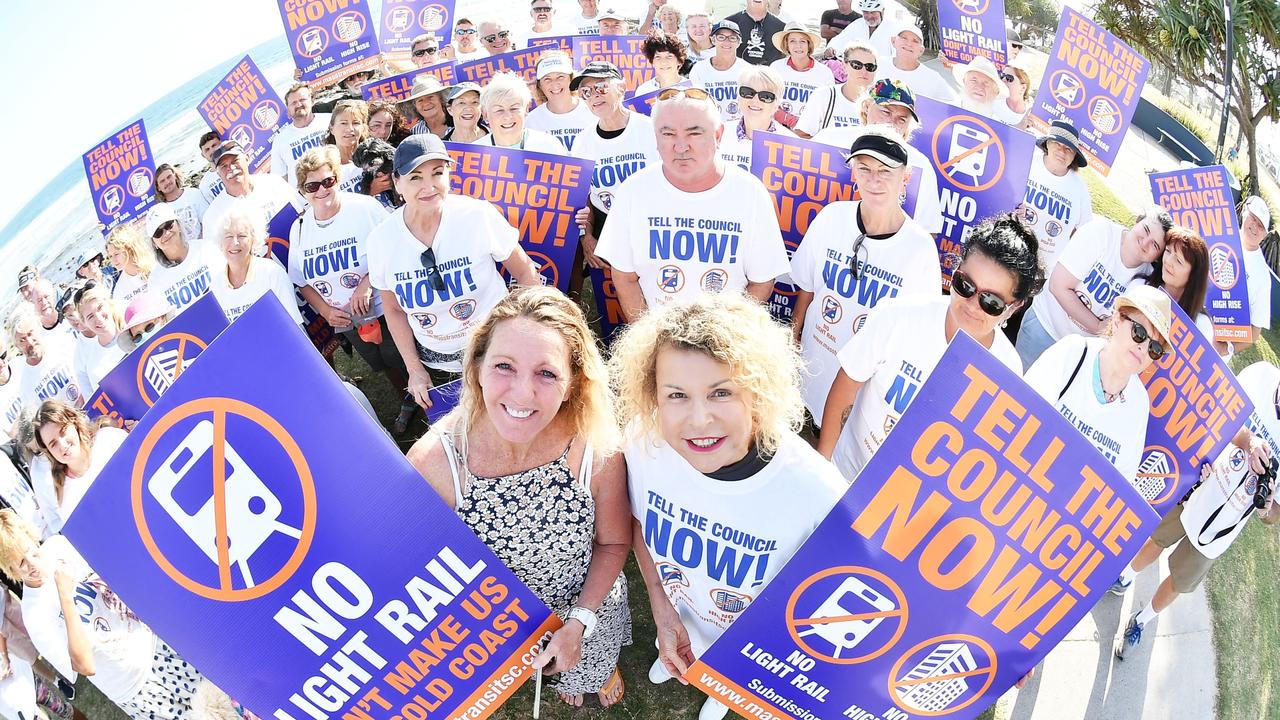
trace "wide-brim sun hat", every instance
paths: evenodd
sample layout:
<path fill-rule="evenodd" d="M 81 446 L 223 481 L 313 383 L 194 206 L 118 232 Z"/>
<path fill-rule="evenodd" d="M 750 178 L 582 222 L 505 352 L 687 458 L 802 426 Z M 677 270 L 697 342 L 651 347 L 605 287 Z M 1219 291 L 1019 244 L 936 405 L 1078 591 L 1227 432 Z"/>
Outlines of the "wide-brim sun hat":
<path fill-rule="evenodd" d="M 124 314 L 124 327 L 129 328 L 158 319 L 170 313 L 172 309 L 166 300 L 158 294 L 147 291 L 135 296 L 129 303 Z"/>
<path fill-rule="evenodd" d="M 798 33 L 808 36 L 810 40 L 811 50 L 815 50 L 822 45 L 823 40 L 819 34 L 811 30 L 799 22 L 792 21 L 786 24 L 783 30 L 773 34 L 772 39 L 773 46 L 785 55 L 789 53 L 785 46 L 786 38 L 789 34 Z"/>
<path fill-rule="evenodd" d="M 1072 166 L 1078 169 L 1087 166 L 1088 160 L 1081 148 L 1079 142 L 1078 133 L 1075 128 L 1070 122 L 1062 120 L 1054 120 L 1047 133 L 1036 140 L 1036 145 L 1043 151 L 1048 152 L 1046 144 L 1050 141 L 1058 142 L 1071 148 L 1075 153 L 1075 158 Z"/>
<path fill-rule="evenodd" d="M 1117 313 L 1126 308 L 1131 308 L 1142 314 L 1150 323 L 1163 340 L 1168 344 L 1171 330 L 1172 303 L 1170 297 L 1165 291 L 1139 282 L 1129 285 L 1116 301 L 1115 308 Z"/>
<path fill-rule="evenodd" d="M 963 89 L 965 75 L 970 72 L 976 72 L 992 80 L 996 87 L 999 98 L 1007 98 L 1009 93 L 1007 86 L 1002 82 L 994 65 L 990 59 L 982 56 L 976 56 L 967 63 L 954 65 L 952 69 L 954 77 Z"/>
<path fill-rule="evenodd" d="M 427 95 L 443 92 L 447 90 L 447 86 L 443 85 L 440 80 L 433 75 L 427 74 L 416 77 L 411 88 L 410 94 L 405 98 L 404 102 L 411 102 Z"/>

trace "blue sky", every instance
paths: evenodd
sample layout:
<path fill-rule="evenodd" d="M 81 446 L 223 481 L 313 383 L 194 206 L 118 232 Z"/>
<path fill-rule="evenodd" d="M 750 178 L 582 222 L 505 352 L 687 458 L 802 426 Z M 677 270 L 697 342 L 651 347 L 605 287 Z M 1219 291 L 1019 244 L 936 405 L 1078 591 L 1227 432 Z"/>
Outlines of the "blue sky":
<path fill-rule="evenodd" d="M 3 92 L 8 110 L 0 115 L 0 137 L 4 138 L 7 171 L 0 174 L 0 227 L 4 226 L 29 199 L 69 163 L 103 137 L 118 129 L 144 108 L 200 72 L 283 32 L 276 3 L 271 0 L 131 0 L 127 3 L 75 0 L 56 2 L 11 0 L 0 6 L 0 24 L 9 31 L 9 38 L 0 48 L 0 67 L 6 68 Z"/>

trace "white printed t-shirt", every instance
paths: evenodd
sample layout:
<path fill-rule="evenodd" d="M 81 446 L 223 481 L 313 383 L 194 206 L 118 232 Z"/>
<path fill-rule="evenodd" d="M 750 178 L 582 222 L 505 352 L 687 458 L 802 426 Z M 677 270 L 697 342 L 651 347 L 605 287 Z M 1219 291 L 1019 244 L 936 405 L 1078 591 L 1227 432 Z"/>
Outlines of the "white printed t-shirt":
<path fill-rule="evenodd" d="M 1213 473 L 1192 494 L 1185 504 L 1180 518 L 1188 539 L 1201 554 L 1210 559 L 1218 558 L 1237 537 L 1254 511 L 1252 503 L 1256 487 L 1256 477 L 1250 470 L 1247 453 L 1233 445 L 1228 445 L 1213 465 Z M 1280 379 L 1280 370 L 1266 362 L 1257 362 L 1242 370 L 1237 379 L 1256 408 L 1245 421 L 1249 430 L 1269 445 L 1273 457 L 1280 457 L 1280 421 L 1276 408 L 1276 392 Z"/>
<path fill-rule="evenodd" d="M 9 429 L 13 428 L 22 410 L 22 401 L 20 393 L 20 376 L 24 362 L 21 358 L 11 355 L 9 362 L 10 374 L 6 383 L 0 386 L 0 442 L 8 436 Z"/>
<path fill-rule="evenodd" d="M 750 63 L 740 58 L 735 58 L 734 63 L 726 70 L 720 70 L 714 67 L 711 59 L 703 60 L 696 63 L 690 72 L 689 79 L 693 86 L 704 89 L 715 100 L 721 111 L 723 121 L 727 125 L 741 117 L 738 94 L 739 78 L 743 71 L 751 67 Z"/>
<path fill-rule="evenodd" d="M 265 229 L 272 218 L 288 204 L 294 204 L 298 195 L 295 187 L 278 177 L 268 174 L 253 174 L 251 179 L 252 189 L 249 194 L 238 198 L 227 192 L 220 194 L 206 211 L 203 220 L 204 233 L 216 245 L 221 243 L 222 218 L 232 207 L 236 200 L 242 200 L 259 209 L 263 218 L 263 237 L 266 237 Z"/>
<path fill-rule="evenodd" d="M 860 105 L 847 99 L 839 85 L 832 85 L 825 88 L 819 88 L 812 93 L 809 101 L 804 107 L 795 126 L 796 130 L 804 132 L 812 138 L 825 128 L 840 128 L 861 125 Z"/>
<path fill-rule="evenodd" d="M 182 311 L 208 292 L 211 281 L 211 267 L 215 267 L 224 260 L 212 241 L 204 240 L 197 240 L 189 243 L 186 257 L 178 264 L 167 267 L 157 264 L 151 275 L 150 287 L 167 301 L 175 314 Z"/>
<path fill-rule="evenodd" d="M 598 125 L 589 127 L 580 134 L 574 144 L 573 157 L 595 162 L 590 187 L 590 200 L 593 206 L 606 213 L 610 213 L 613 201 L 620 185 L 630 177 L 649 165 L 656 165 L 660 163 L 654 127 L 650 118 L 632 110 L 628 116 L 628 123 L 620 135 L 609 140 L 599 135 Z"/>
<path fill-rule="evenodd" d="M 520 146 L 496 146 L 508 149 L 515 149 L 557 155 L 563 155 L 567 154 L 563 143 L 549 134 L 538 130 L 526 129 Z M 473 142 L 476 145 L 495 147 L 495 142 L 492 134 L 487 134 Z"/>
<path fill-rule="evenodd" d="M 27 363 L 25 358 L 13 358 L 10 363 L 16 378 L 23 407 L 28 410 L 35 410 L 44 400 L 55 399 L 65 402 L 77 408 L 82 407 L 86 398 L 86 392 L 77 381 L 76 362 L 77 340 L 68 334 L 54 331 L 44 333 L 41 337 L 43 352 L 41 362 L 34 366 Z"/>
<path fill-rule="evenodd" d="M 743 125 L 744 119 L 740 119 L 734 123 L 725 127 L 719 146 L 719 154 L 722 159 L 747 171 L 751 172 L 754 139 L 746 137 Z M 780 123 L 772 122 L 772 128 L 766 132 L 783 137 L 797 137 L 793 132 Z"/>
<path fill-rule="evenodd" d="M 1039 240 L 1039 256 L 1047 274 L 1051 271 L 1063 249 L 1070 239 L 1074 230 L 1093 219 L 1091 196 L 1083 179 L 1078 171 L 1070 170 L 1062 177 L 1052 174 L 1045 165 L 1045 153 L 1037 150 L 1032 158 L 1027 188 L 1024 195 L 1021 219 Z"/>
<path fill-rule="evenodd" d="M 219 265 L 211 268 L 211 289 L 230 322 L 234 321 L 259 299 L 269 293 L 273 293 L 295 324 L 302 325 L 304 321 L 298 309 L 296 292 L 286 272 L 274 258 L 265 258 L 252 256 L 245 282 L 238 288 L 233 288 L 228 279 L 228 271 L 225 261 Z"/>
<path fill-rule="evenodd" d="M 323 145 L 328 132 L 331 116 L 327 113 L 316 113 L 309 125 L 300 128 L 290 122 L 281 127 L 272 141 L 270 172 L 284 180 L 292 187 L 296 187 L 296 174 L 295 169 L 297 161 L 307 150 Z"/>
<path fill-rule="evenodd" d="M 1099 216 L 1079 228 L 1075 235 L 1058 257 L 1057 267 L 1066 270 L 1078 280 L 1073 290 L 1097 318 L 1104 319 L 1110 316 L 1116 300 L 1134 278 L 1151 272 L 1151 265 L 1144 263 L 1136 268 L 1125 267 L 1121 259 L 1121 245 L 1124 229 L 1109 219 Z M 1046 282 L 1046 290 L 1035 297 L 1032 308 L 1045 331 L 1056 340 L 1071 334 L 1083 334 L 1083 329 L 1074 321 L 1050 291 Z"/>
<path fill-rule="evenodd" d="M 168 202 L 178 219 L 183 231 L 184 237 L 189 241 L 202 237 L 202 217 L 209 204 L 198 190 L 182 186 L 182 194 L 175 200 Z"/>
<path fill-rule="evenodd" d="M 547 104 L 541 104 L 528 113 L 525 123 L 527 129 L 546 132 L 561 142 L 566 151 L 572 152 L 576 138 L 585 130 L 592 128 L 597 124 L 597 119 L 584 102 L 578 100 L 574 109 L 566 113 L 559 114 L 552 112 Z"/>
<path fill-rule="evenodd" d="M 437 266 L 445 286 L 444 291 L 435 291 L 419 258 L 426 248 L 405 225 L 403 208 L 392 213 L 368 238 L 369 270 L 373 287 L 394 294 L 400 307 L 408 316 L 409 325 L 418 344 L 434 353 L 452 355 L 462 351 L 468 334 L 507 293 L 507 287 L 495 264 L 506 260 L 517 249 L 518 233 L 491 203 L 450 193 L 446 198 L 441 220 L 432 245 Z M 456 372 L 461 370 L 461 361 L 453 361 L 436 368 Z"/>
<path fill-rule="evenodd" d="M 802 71 L 794 68 L 789 57 L 785 57 L 771 63 L 770 67 L 779 73 L 785 83 L 780 105 L 783 110 L 798 116 L 802 113 L 814 92 L 820 88 L 833 85 L 835 79 L 830 69 L 821 62 L 813 61 L 809 69 Z"/>
<path fill-rule="evenodd" d="M 699 655 L 745 610 L 809 536 L 842 495 L 845 487 L 834 467 L 796 435 L 786 435 L 771 461 L 753 476 L 737 481 L 719 481 L 700 473 L 663 440 L 636 436 L 624 446 L 632 512 L 643 528 L 644 541 L 668 595 L 690 635 L 694 655 Z M 686 522 L 687 513 L 707 519 L 704 527 Z M 726 562 L 710 562 L 712 556 Z"/>
<path fill-rule="evenodd" d="M 862 42 L 870 44 L 875 50 L 878 63 L 890 64 L 895 52 L 891 40 L 899 31 L 894 22 L 889 19 L 886 12 L 873 34 L 865 18 L 859 18 L 853 21 L 835 37 L 828 42 L 828 48 L 834 50 L 837 56 L 841 56 L 845 48 L 853 42 Z"/>
<path fill-rule="evenodd" d="M 317 222 L 312 211 L 307 212 L 291 226 L 288 276 L 294 286 L 312 286 L 331 307 L 350 311 L 349 304 L 355 288 L 369 272 L 368 235 L 389 216 L 379 201 L 370 196 L 341 193 L 339 212 L 327 221 Z M 356 326 L 383 315 L 381 295 L 373 291 L 369 315 L 351 317 Z"/>
<path fill-rule="evenodd" d="M 78 583 L 72 591 L 80 614 L 77 620 L 83 624 L 92 644 L 95 673 L 89 680 L 109 699 L 118 705 L 134 699 L 150 679 L 156 638 L 151 630 L 139 620 L 128 620 L 106 606 L 99 588 L 89 582 L 97 577 L 63 535 L 54 535 L 42 544 L 41 551 L 51 568 L 58 559 L 66 562 L 64 569 Z M 24 588 L 22 600 L 22 617 L 34 646 L 59 673 L 72 680 L 78 676 L 72 668 L 68 647 L 67 632 L 56 585 L 51 573 L 40 588 Z"/>
<path fill-rule="evenodd" d="M 127 353 L 115 340 L 106 346 L 101 346 L 96 338 L 86 338 L 78 342 L 75 356 L 77 379 L 87 398 L 95 392 L 102 379 L 122 361 Z"/>
<path fill-rule="evenodd" d="M 126 305 L 136 296 L 147 291 L 149 284 L 149 278 L 140 273 L 136 275 L 130 275 L 121 270 L 112 288 L 111 297 L 121 304 Z"/>
<path fill-rule="evenodd" d="M 598 23 L 599 13 L 594 17 L 588 18 L 580 13 L 570 20 L 571 24 L 576 28 L 576 34 L 581 35 L 599 35 L 599 25 Z"/>
<path fill-rule="evenodd" d="M 660 165 L 651 166 L 633 176 L 619 191 L 596 251 L 617 270 L 637 274 L 647 305 L 654 307 L 674 301 L 690 301 L 703 292 L 744 290 L 749 282 L 770 282 L 789 271 L 789 263 L 772 201 L 760 181 L 736 166 L 725 164 L 723 178 L 711 189 L 697 193 L 681 192 L 668 182 Z"/>
<path fill-rule="evenodd" d="M 209 170 L 203 175 L 198 189 L 206 204 L 210 204 L 215 198 L 223 192 L 225 188 L 223 182 L 215 170 Z"/>
<path fill-rule="evenodd" d="M 858 202 L 834 202 L 822 209 L 811 223 L 791 262 L 791 280 L 799 289 L 815 294 L 803 320 L 801 349 L 807 371 L 802 375 L 802 396 L 816 424 L 820 427 L 828 393 L 840 367 L 836 356 L 867 318 L 867 314 L 880 303 L 899 298 L 938 296 L 942 289 L 935 240 L 909 217 L 894 236 L 882 239 L 864 238 L 859 255 L 860 265 L 855 279 L 850 255 L 855 241 L 860 232 L 857 216 Z"/>
<path fill-rule="evenodd" d="M 1266 329 L 1271 327 L 1271 289 L 1272 279 L 1265 256 L 1260 249 L 1253 251 L 1243 251 L 1243 262 L 1246 278 L 1251 325 Z"/>
<path fill-rule="evenodd" d="M 916 69 L 908 71 L 897 68 L 891 59 L 878 60 L 876 80 L 885 79 L 902 81 L 915 96 L 925 96 L 942 102 L 954 104 L 958 98 L 954 89 L 938 72 L 920 63 Z"/>
<path fill-rule="evenodd" d="M 125 431 L 112 427 L 103 427 L 98 430 L 94 437 L 90 466 L 84 475 L 77 477 L 68 476 L 64 482 L 62 502 L 58 502 L 51 474 L 42 477 L 42 482 L 35 486 L 37 501 L 42 507 L 54 507 L 57 511 L 47 514 L 51 522 L 50 526 L 51 532 L 59 532 L 83 499 L 85 495 L 106 465 L 129 436 Z"/>
<path fill-rule="evenodd" d="M 868 314 L 866 321 L 837 354 L 840 366 L 851 379 L 864 383 L 858 393 L 850 415 L 839 436 L 832 460 L 846 480 L 852 482 L 887 437 L 946 351 L 946 319 L 949 311 L 950 297 L 904 299 L 887 303 Z M 1002 332 L 996 330 L 989 350 L 996 359 L 1015 372 L 1021 372 L 1021 362 L 1014 348 Z"/>
<path fill-rule="evenodd" d="M 1107 344 L 1105 339 L 1070 334 L 1052 345 L 1027 369 L 1024 379 L 1115 466 L 1129 483 L 1135 484 L 1145 442 L 1150 403 L 1148 393 L 1137 375 L 1131 376 L 1119 398 L 1109 403 L 1099 401 L 1094 388 L 1099 351 Z M 1079 363 L 1079 371 L 1068 387 L 1068 381 Z M 1066 392 L 1059 398 L 1065 386 Z"/>

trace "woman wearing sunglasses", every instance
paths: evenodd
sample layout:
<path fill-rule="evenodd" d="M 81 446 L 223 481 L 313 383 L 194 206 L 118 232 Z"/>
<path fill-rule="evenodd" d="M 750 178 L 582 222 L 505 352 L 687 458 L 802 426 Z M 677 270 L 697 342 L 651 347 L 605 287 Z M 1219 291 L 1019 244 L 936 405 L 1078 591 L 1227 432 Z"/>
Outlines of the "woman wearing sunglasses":
<path fill-rule="evenodd" d="M 173 211 L 168 204 L 156 204 L 146 216 L 145 229 L 152 242 L 156 264 L 151 276 L 150 291 L 165 299 L 176 314 L 207 293 L 210 285 L 210 264 L 217 264 L 216 259 L 210 256 L 209 243 L 188 236 Z"/>
<path fill-rule="evenodd" d="M 818 449 L 825 456 L 832 459 L 847 481 L 852 482 L 905 411 L 918 388 L 924 383 L 956 334 L 964 331 L 1013 371 L 1020 372 L 1022 366 L 1012 344 L 996 328 L 1042 288 L 1045 274 L 1039 264 L 1036 239 L 1012 215 L 1002 215 L 977 225 L 964 247 L 960 265 L 953 273 L 951 296 L 895 302 L 874 309 L 837 355 L 840 366 L 825 403 Z"/>
<path fill-rule="evenodd" d="M 1141 283 L 1134 283 L 1116 301 L 1114 312 L 1100 336 L 1069 335 L 1047 349 L 1025 373 L 1026 382 L 1065 416 L 1071 418 L 1093 444 L 1131 483 L 1135 481 L 1145 441 L 1150 400 L 1140 376 L 1151 364 L 1173 349 L 1168 340 L 1172 302 L 1165 292 Z"/>
<path fill-rule="evenodd" d="M 813 137 L 826 128 L 840 128 L 860 125 L 861 101 L 866 92 L 875 80 L 877 71 L 880 67 L 874 49 L 868 43 L 856 42 L 846 47 L 842 54 L 846 69 L 846 77 L 843 83 L 816 90 L 810 96 L 794 127 L 796 134 L 807 139 Z"/>
<path fill-rule="evenodd" d="M 720 143 L 720 156 L 727 162 L 736 164 L 750 173 L 754 132 L 765 131 L 787 137 L 796 135 L 774 117 L 779 106 L 784 86 L 781 75 L 769 66 L 751 65 L 741 74 L 738 93 L 741 118 L 736 122 L 726 125 Z"/>
<path fill-rule="evenodd" d="M 998 108 L 1008 117 L 997 117 L 1005 122 L 1020 129 L 1026 129 L 1030 123 L 1029 117 L 1030 101 L 1032 90 L 1029 76 L 1026 71 L 1010 64 L 1002 68 L 999 73 L 1000 80 L 1008 90 L 1008 96 L 1005 101 L 1003 108 Z"/>
<path fill-rule="evenodd" d="M 449 179 L 452 162 L 442 140 L 432 135 L 414 135 L 402 142 L 394 157 L 394 183 L 406 202 L 368 235 L 369 279 L 380 294 L 388 329 L 408 373 L 408 391 L 423 409 L 431 406 L 428 392 L 438 382 L 450 382 L 462 371 L 461 356 L 468 334 L 506 294 L 507 285 L 494 263 L 502 263 L 507 273 L 522 286 L 541 282 L 535 264 L 518 244 L 518 233 L 491 203 L 451 193 Z"/>

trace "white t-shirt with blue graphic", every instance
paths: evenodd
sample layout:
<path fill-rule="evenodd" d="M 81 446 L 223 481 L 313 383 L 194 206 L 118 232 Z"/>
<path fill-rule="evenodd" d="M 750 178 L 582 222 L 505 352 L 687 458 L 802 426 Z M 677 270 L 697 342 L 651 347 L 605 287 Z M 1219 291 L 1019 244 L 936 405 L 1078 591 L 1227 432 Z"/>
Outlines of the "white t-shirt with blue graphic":
<path fill-rule="evenodd" d="M 167 267 L 157 264 L 151 275 L 150 286 L 153 291 L 164 297 L 176 314 L 192 304 L 209 291 L 211 280 L 210 268 L 218 266 L 223 260 L 220 250 L 212 241 L 198 240 L 189 243 L 186 257 L 178 264 Z"/>
<path fill-rule="evenodd" d="M 835 79 L 830 69 L 823 63 L 813 61 L 809 69 L 803 71 L 795 69 L 790 63 L 790 59 L 785 57 L 773 62 L 770 66 L 773 70 L 777 71 L 784 81 L 784 88 L 780 102 L 781 109 L 797 116 L 801 115 L 815 90 L 835 84 Z"/>
<path fill-rule="evenodd" d="M 572 157 L 594 161 L 589 197 L 592 205 L 606 214 L 611 213 L 614 198 L 620 186 L 633 175 L 648 166 L 660 164 L 653 122 L 650 118 L 632 110 L 629 114 L 627 124 L 620 135 L 612 138 L 605 138 L 600 135 L 596 124 L 586 128 L 574 142 Z"/>
<path fill-rule="evenodd" d="M 369 196 L 345 192 L 340 195 L 340 210 L 334 217 L 322 222 L 317 221 L 312 211 L 307 212 L 290 228 L 289 278 L 295 286 L 312 286 L 330 306 L 350 312 L 350 301 L 355 289 L 369 272 L 368 237 L 389 215 L 379 201 Z M 373 292 L 368 316 L 353 316 L 353 321 L 357 326 L 383 314 L 380 293 Z"/>
<path fill-rule="evenodd" d="M 538 130 L 549 134 L 561 142 L 566 151 L 572 153 L 576 139 L 583 131 L 594 128 L 598 121 L 585 102 L 578 101 L 574 109 L 566 113 L 559 114 L 552 112 L 547 104 L 541 104 L 528 113 L 524 126 L 530 130 Z"/>
<path fill-rule="evenodd" d="M 1031 162 L 1029 177 L 1020 212 L 1020 219 L 1036 236 L 1039 242 L 1039 256 L 1046 272 L 1050 273 L 1075 229 L 1093 220 L 1091 195 L 1079 172 L 1071 170 L 1061 177 L 1052 174 L 1045 165 L 1045 153 L 1037 150 Z"/>
<path fill-rule="evenodd" d="M 696 63 L 690 72 L 689 79 L 694 86 L 703 89 L 711 95 L 720 108 L 723 121 L 727 125 L 741 117 L 738 92 L 739 76 L 752 65 L 741 58 L 736 58 L 733 64 L 726 70 L 720 70 L 714 67 L 711 59 L 703 60 Z"/>

